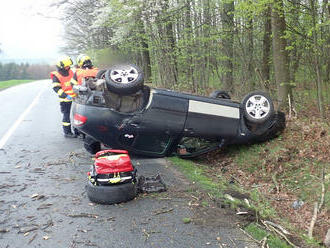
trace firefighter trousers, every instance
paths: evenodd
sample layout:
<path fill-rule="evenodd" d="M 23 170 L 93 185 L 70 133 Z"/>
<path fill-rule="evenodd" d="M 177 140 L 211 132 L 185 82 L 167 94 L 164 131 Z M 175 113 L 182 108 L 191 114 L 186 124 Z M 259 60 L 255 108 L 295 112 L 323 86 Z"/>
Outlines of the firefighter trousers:
<path fill-rule="evenodd" d="M 72 103 L 73 102 L 60 102 L 60 105 L 61 111 L 63 115 L 62 123 L 64 134 L 67 134 L 72 133 L 71 128 L 70 115 L 70 111 Z"/>

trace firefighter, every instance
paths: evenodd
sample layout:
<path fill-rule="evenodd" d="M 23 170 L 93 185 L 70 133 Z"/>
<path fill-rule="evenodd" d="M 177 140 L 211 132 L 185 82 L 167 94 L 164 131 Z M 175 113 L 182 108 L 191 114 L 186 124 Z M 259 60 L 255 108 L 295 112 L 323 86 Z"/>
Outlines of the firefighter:
<path fill-rule="evenodd" d="M 77 64 L 78 68 L 77 68 L 71 81 L 72 84 L 75 85 L 81 85 L 84 78 L 93 77 L 95 78 L 98 72 L 98 68 L 94 67 L 93 65 L 90 57 L 84 54 L 82 54 L 77 57 Z"/>
<path fill-rule="evenodd" d="M 97 74 L 98 70 L 99 69 L 93 66 L 93 65 L 90 57 L 84 54 L 80 54 L 77 58 L 77 66 L 72 79 L 71 80 L 72 87 L 74 85 L 82 85 L 84 78 L 93 77 L 95 78 Z M 85 135 L 75 128 L 74 129 L 74 134 L 78 137 L 84 139 Z"/>
<path fill-rule="evenodd" d="M 74 73 L 71 69 L 72 63 L 73 65 L 72 59 L 68 56 L 63 56 L 57 61 L 56 66 L 56 71 L 51 72 L 50 76 L 52 80 L 52 85 L 53 89 L 57 94 L 59 98 L 60 102 L 60 108 L 63 115 L 62 126 L 63 124 L 64 137 L 71 138 L 76 138 L 76 135 L 72 133 L 71 128 L 70 115 L 70 111 L 73 98 L 77 95 L 73 91 L 71 83 L 72 78 Z"/>

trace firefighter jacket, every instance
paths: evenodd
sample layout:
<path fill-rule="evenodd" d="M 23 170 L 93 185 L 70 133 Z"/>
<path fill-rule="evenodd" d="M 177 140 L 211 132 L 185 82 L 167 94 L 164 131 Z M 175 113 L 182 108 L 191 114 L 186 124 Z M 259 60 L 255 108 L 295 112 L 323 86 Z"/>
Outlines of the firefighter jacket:
<path fill-rule="evenodd" d="M 71 102 L 72 100 L 67 99 L 68 94 L 69 95 L 73 98 L 77 95 L 73 92 L 72 86 L 70 82 L 73 76 L 73 72 L 74 71 L 70 70 L 68 71 L 68 75 L 64 75 L 57 71 L 55 71 L 51 72 L 50 76 L 53 81 L 52 86 L 53 86 L 53 90 L 57 93 L 61 102 Z"/>
<path fill-rule="evenodd" d="M 90 69 L 88 68 L 84 69 L 80 68 L 76 69 L 76 72 L 75 72 L 73 77 L 71 81 L 72 84 L 75 85 L 81 85 L 83 80 L 83 78 L 93 77 L 97 77 L 96 76 L 98 72 L 98 68 L 94 67 Z"/>

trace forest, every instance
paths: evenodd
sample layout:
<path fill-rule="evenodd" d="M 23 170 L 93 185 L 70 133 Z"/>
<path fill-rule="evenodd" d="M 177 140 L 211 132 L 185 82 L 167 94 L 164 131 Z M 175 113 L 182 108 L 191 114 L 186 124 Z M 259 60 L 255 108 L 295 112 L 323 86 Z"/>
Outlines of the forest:
<path fill-rule="evenodd" d="M 144 69 L 146 83 L 151 81 L 153 86 L 181 90 L 206 95 L 213 89 L 221 89 L 229 91 L 232 95 L 240 97 L 247 92 L 256 89 L 261 89 L 270 92 L 276 101 L 278 109 L 283 109 L 295 115 L 306 102 L 313 104 L 322 118 L 326 117 L 329 110 L 330 54 L 330 6 L 328 0 L 263 0 L 259 1 L 243 0 L 148 0 L 81 0 L 69 1 L 65 0 L 52 7 L 63 10 L 62 20 L 65 24 L 65 35 L 66 45 L 62 51 L 72 55 L 84 52 L 92 56 L 100 67 L 120 61 L 135 63 Z"/>
<path fill-rule="evenodd" d="M 32 64 L 24 63 L 20 64 L 12 63 L 3 63 L 5 64 L 0 63 L 0 81 L 5 81 L 15 79 L 19 79 L 17 80 L 24 79 L 30 79 L 34 80 L 43 79 L 49 78 L 49 73 L 50 71 L 56 69 L 52 66 L 45 64 Z"/>

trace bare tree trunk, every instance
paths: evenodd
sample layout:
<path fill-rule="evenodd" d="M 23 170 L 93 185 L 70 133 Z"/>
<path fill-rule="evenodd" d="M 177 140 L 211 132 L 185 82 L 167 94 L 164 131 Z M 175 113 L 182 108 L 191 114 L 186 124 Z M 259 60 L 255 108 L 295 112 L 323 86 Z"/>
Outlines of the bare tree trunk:
<path fill-rule="evenodd" d="M 191 44 L 192 40 L 192 35 L 193 31 L 192 28 L 191 15 L 191 11 L 190 0 L 185 0 L 186 8 L 185 18 L 184 33 L 184 38 L 186 42 L 186 46 L 187 60 L 188 73 L 187 74 L 188 83 L 191 83 L 192 88 L 194 88 L 193 85 L 194 85 L 193 78 L 193 66 L 192 50 Z"/>
<path fill-rule="evenodd" d="M 223 53 L 226 57 L 223 65 L 225 70 L 223 77 L 224 89 L 232 93 L 234 92 L 233 77 L 233 42 L 234 44 L 233 30 L 234 24 L 233 26 L 233 21 L 234 15 L 233 17 L 234 7 L 234 1 L 230 1 L 232 2 L 226 2 L 223 4 L 223 8 L 221 12 L 221 19 L 222 17 L 224 35 L 223 36 Z"/>
<path fill-rule="evenodd" d="M 144 77 L 146 82 L 150 82 L 151 80 L 151 62 L 150 57 L 149 46 L 145 37 L 146 37 L 146 33 L 143 21 L 141 20 L 142 16 L 138 16 L 137 22 L 138 24 L 138 31 L 141 35 L 139 36 L 141 41 L 140 40 L 142 52 L 141 53 L 143 69 L 144 73 Z"/>
<path fill-rule="evenodd" d="M 327 27 L 324 27 L 324 32 L 323 32 L 325 35 L 324 39 L 327 41 L 328 46 L 326 47 L 325 48 L 325 60 L 326 68 L 324 82 L 325 90 L 326 94 L 325 95 L 326 99 L 330 99 L 329 92 L 330 94 L 330 44 L 330 28 L 329 26 L 325 26 Z M 329 0 L 324 0 L 323 3 L 323 10 L 324 18 L 323 16 L 324 21 L 323 22 L 330 19 L 330 5 L 328 1 Z M 329 101 L 325 103 L 325 104 L 329 104 Z"/>
<path fill-rule="evenodd" d="M 142 50 L 143 48 L 142 55 L 142 60 L 144 71 L 144 77 L 146 82 L 151 82 L 151 75 L 152 77 L 151 70 L 151 63 L 149 49 L 148 43 L 143 39 L 142 42 Z"/>
<path fill-rule="evenodd" d="M 253 23 L 252 16 L 250 16 L 248 22 L 248 26 L 247 30 L 248 40 L 247 39 L 248 47 L 247 45 L 248 66 L 247 71 L 248 69 L 247 78 L 248 84 L 250 89 L 253 90 L 255 87 L 255 80 L 253 80 L 253 74 L 254 76 L 253 69 L 253 48 L 254 44 L 253 43 Z"/>
<path fill-rule="evenodd" d="M 317 11 L 315 7 L 315 0 L 310 0 L 312 15 L 313 29 L 314 27 L 313 34 L 313 40 L 315 48 L 314 51 L 314 64 L 316 73 L 317 83 L 317 91 L 318 105 L 321 117 L 324 118 L 323 102 L 322 95 L 322 80 L 321 75 L 320 60 L 320 56 L 319 51 L 320 53 L 320 48 L 318 44 L 318 39 L 316 31 L 316 19 Z"/>
<path fill-rule="evenodd" d="M 284 109 L 288 109 L 288 105 L 289 83 L 290 79 L 289 68 L 289 61 L 287 52 L 285 48 L 287 44 L 286 40 L 284 37 L 286 26 L 283 8 L 283 4 L 282 0 L 274 0 L 272 11 L 272 18 L 271 18 L 273 41 L 273 58 L 275 77 L 276 82 L 278 89 L 278 104 L 277 109 L 279 110 Z"/>
<path fill-rule="evenodd" d="M 262 75 L 263 79 L 266 84 L 267 85 L 270 80 L 270 60 L 271 40 L 271 10 L 270 6 L 268 6 L 264 13 L 265 19 L 264 28 L 263 45 L 263 49 L 262 68 Z"/>
<path fill-rule="evenodd" d="M 168 14 L 165 20 L 165 30 L 166 36 L 168 63 L 169 61 L 169 71 L 171 72 L 172 76 L 172 81 L 173 79 L 172 85 L 175 86 L 177 85 L 178 75 L 177 66 L 177 62 L 175 56 L 175 51 L 176 45 L 174 35 L 173 23 L 170 16 Z M 165 11 L 163 12 L 165 13 L 168 11 L 169 7 L 169 0 L 165 0 L 163 5 Z"/>

